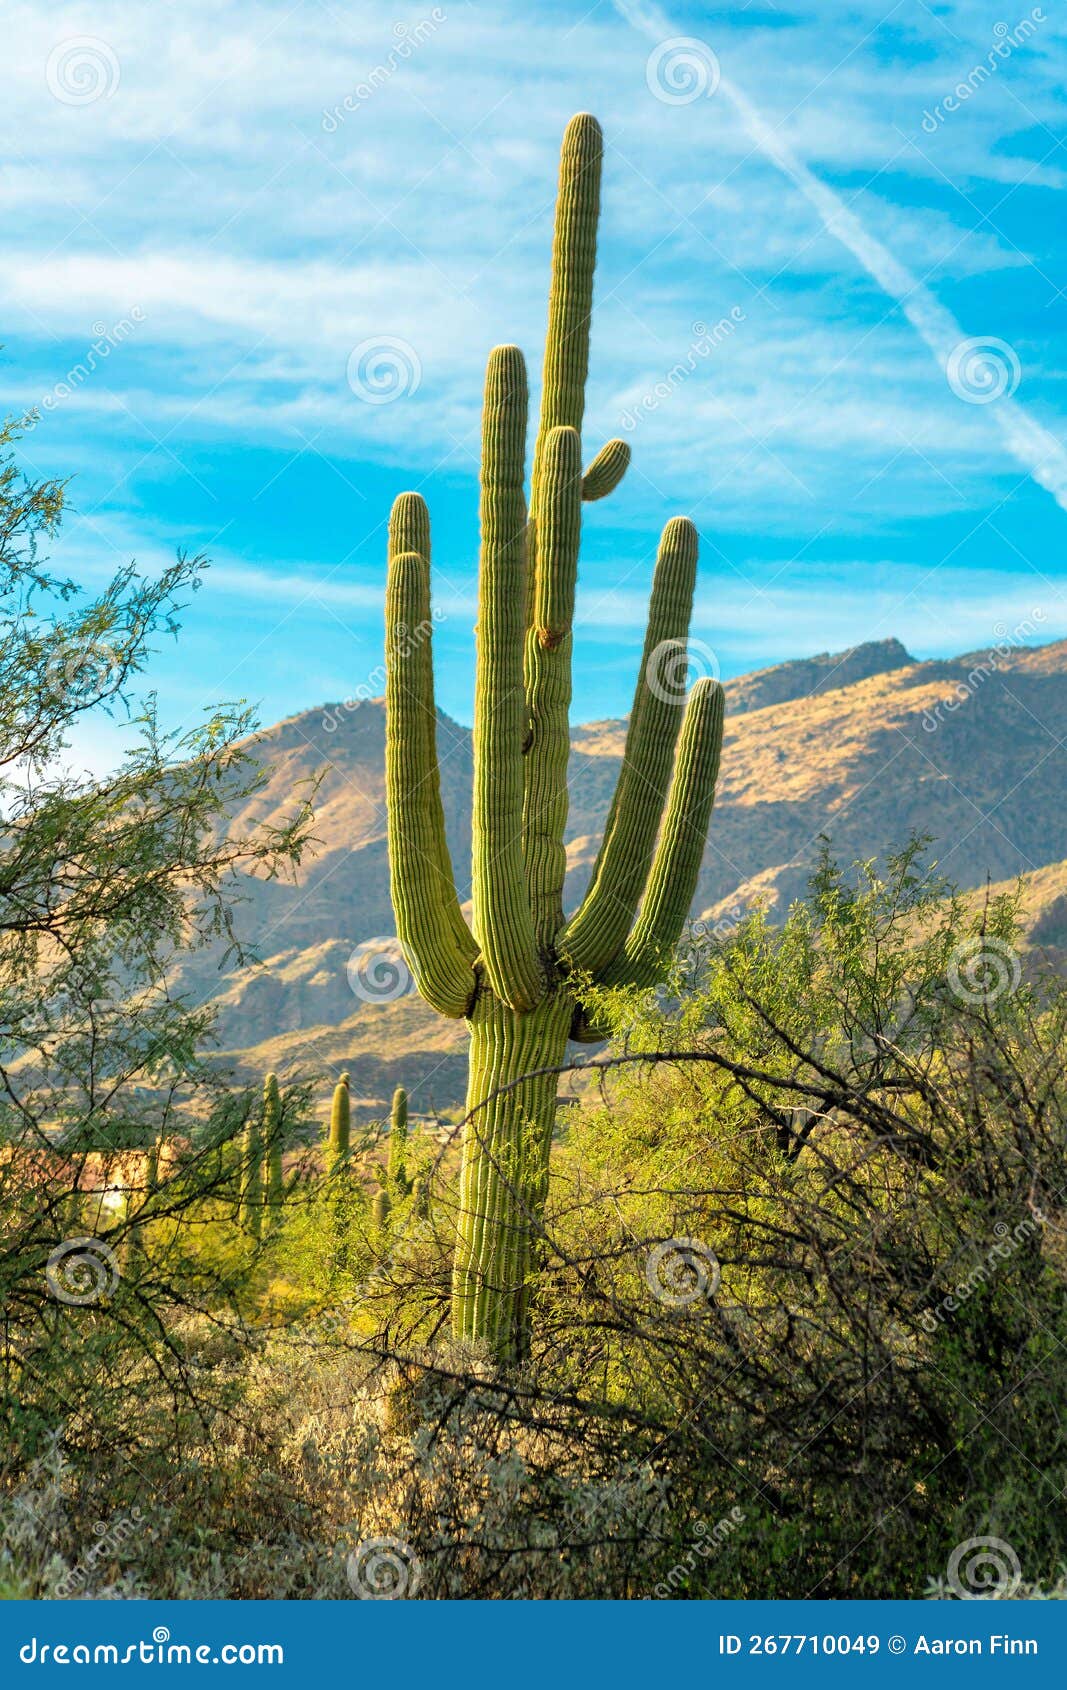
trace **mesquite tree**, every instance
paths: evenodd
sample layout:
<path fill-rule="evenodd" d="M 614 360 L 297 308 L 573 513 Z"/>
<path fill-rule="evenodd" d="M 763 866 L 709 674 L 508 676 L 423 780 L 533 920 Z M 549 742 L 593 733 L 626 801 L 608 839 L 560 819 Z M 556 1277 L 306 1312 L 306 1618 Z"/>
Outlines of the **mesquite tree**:
<path fill-rule="evenodd" d="M 560 1064 L 569 1038 L 596 1038 L 579 1002 L 585 982 L 653 984 L 669 961 L 694 893 L 713 801 L 722 738 L 723 696 L 716 681 L 700 680 L 685 699 L 680 688 L 697 562 L 697 533 L 688 518 L 671 519 L 659 545 L 645 643 L 620 774 L 589 891 L 569 922 L 563 912 L 573 612 L 583 502 L 601 498 L 619 485 L 631 455 L 624 441 L 609 441 L 582 475 L 581 446 L 603 139 L 595 118 L 581 113 L 566 130 L 562 149 L 540 423 L 534 450 L 529 509 L 524 490 L 528 396 L 524 357 L 516 346 L 497 347 L 489 357 L 483 409 L 479 602 L 474 730 L 472 929 L 464 921 L 446 844 L 436 751 L 429 587 L 430 534 L 428 508 L 417 494 L 401 494 L 390 516 L 387 603 L 387 781 L 391 891 L 398 932 L 423 998 L 442 1014 L 469 1020 L 471 1047 L 453 1290 L 455 1336 L 483 1343 L 500 1359 L 513 1358 L 523 1347 L 533 1240 L 544 1204 Z"/>

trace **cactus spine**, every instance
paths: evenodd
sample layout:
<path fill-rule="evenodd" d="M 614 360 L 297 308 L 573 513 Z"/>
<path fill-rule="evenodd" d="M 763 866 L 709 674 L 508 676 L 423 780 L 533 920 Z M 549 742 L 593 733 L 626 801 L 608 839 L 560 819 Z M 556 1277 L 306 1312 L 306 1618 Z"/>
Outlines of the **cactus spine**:
<path fill-rule="evenodd" d="M 394 1093 L 391 1112 L 388 1163 L 389 1180 L 398 1192 L 405 1194 L 409 1189 L 406 1168 L 406 1160 L 408 1125 L 408 1099 L 406 1091 L 402 1086 L 398 1086 Z"/>
<path fill-rule="evenodd" d="M 723 717 L 722 689 L 700 680 L 685 701 L 660 675 L 683 669 L 697 558 L 697 531 L 685 517 L 669 521 L 659 546 L 645 645 L 620 776 L 589 892 L 569 923 L 563 913 L 573 609 L 583 506 L 618 487 L 631 455 L 621 440 L 604 446 L 582 476 L 581 443 L 603 141 L 596 119 L 581 113 L 567 126 L 562 149 L 539 429 L 534 447 L 529 512 L 525 500 L 527 381 L 524 359 L 517 347 L 499 347 L 489 355 L 483 411 L 472 837 L 472 929 L 464 921 L 446 845 L 435 739 L 436 716 L 430 641 L 406 639 L 405 630 L 430 625 L 430 515 L 418 494 L 401 494 L 391 513 L 386 604 L 387 706 L 386 756 L 391 891 L 398 932 L 425 1000 L 445 1015 L 467 1018 L 472 1036 L 453 1284 L 453 1326 L 456 1337 L 481 1343 L 504 1362 L 521 1354 L 525 1341 L 531 1260 L 546 1194 L 558 1079 L 569 1036 L 594 1039 L 577 1001 L 583 981 L 652 984 L 667 966 L 695 891 L 717 779 Z"/>

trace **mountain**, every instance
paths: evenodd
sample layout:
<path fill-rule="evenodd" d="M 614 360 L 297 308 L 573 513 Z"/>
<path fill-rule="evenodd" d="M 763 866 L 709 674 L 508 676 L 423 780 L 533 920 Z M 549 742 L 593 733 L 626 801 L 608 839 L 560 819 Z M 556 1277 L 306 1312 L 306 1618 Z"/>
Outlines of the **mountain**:
<path fill-rule="evenodd" d="M 1067 940 L 1067 641 L 1039 648 L 997 648 L 947 661 L 917 662 L 893 639 L 771 668 L 727 682 L 727 716 L 719 794 L 692 914 L 716 922 L 732 922 L 756 898 L 781 911 L 804 890 L 823 835 L 840 861 L 880 856 L 915 833 L 927 834 L 942 871 L 964 889 L 1048 869 L 1031 918 L 1054 945 Z M 239 925 L 262 959 L 258 966 L 218 973 L 218 957 L 202 956 L 185 970 L 186 985 L 218 1002 L 220 1034 L 227 1054 L 242 1071 L 350 1068 L 355 1093 L 373 1110 L 402 1079 L 419 1107 L 454 1105 L 462 1091 L 464 1027 L 441 1021 L 405 989 L 388 895 L 382 700 L 301 713 L 262 733 L 257 748 L 267 773 L 264 789 L 233 818 L 241 829 L 290 809 L 294 795 L 318 775 L 314 853 L 295 883 L 247 879 Z M 567 900 L 571 908 L 587 885 L 623 750 L 626 722 L 611 720 L 577 728 L 572 745 Z M 439 712 L 438 741 L 444 811 L 462 897 L 469 888 L 471 732 Z"/>
<path fill-rule="evenodd" d="M 732 716 L 847 686 L 856 681 L 911 665 L 914 661 L 897 639 L 869 642 L 837 654 L 824 653 L 809 659 L 794 660 L 740 677 L 725 683 L 728 713 Z"/>

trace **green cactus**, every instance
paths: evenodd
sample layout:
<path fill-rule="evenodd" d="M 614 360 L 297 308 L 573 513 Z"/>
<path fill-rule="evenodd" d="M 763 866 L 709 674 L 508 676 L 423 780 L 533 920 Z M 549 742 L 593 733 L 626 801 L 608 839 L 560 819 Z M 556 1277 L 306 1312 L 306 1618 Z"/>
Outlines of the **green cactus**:
<path fill-rule="evenodd" d="M 406 1168 L 406 1161 L 408 1126 L 408 1099 L 406 1091 L 401 1085 L 395 1090 L 392 1104 L 388 1156 L 388 1170 L 390 1182 L 400 1194 L 405 1194 L 410 1189 Z"/>
<path fill-rule="evenodd" d="M 533 1249 L 545 1200 L 558 1079 L 569 1037 L 596 1039 L 578 1002 L 586 981 L 649 984 L 662 975 L 679 936 L 697 883 L 717 777 L 723 718 L 723 691 L 714 681 L 699 680 L 686 702 L 670 679 L 682 669 L 695 580 L 698 534 L 688 518 L 672 518 L 662 536 L 653 582 L 646 640 L 619 780 L 589 892 L 569 922 L 563 912 L 573 606 L 583 505 L 618 486 L 630 457 L 623 441 L 608 442 L 582 476 L 581 443 L 603 140 L 596 119 L 583 113 L 570 122 L 563 141 L 539 430 L 534 448 L 529 513 L 524 496 L 528 380 L 518 348 L 498 347 L 489 356 L 483 408 L 479 603 L 474 734 L 472 929 L 464 921 L 446 844 L 436 749 L 432 659 L 429 638 L 411 640 L 410 629 L 430 629 L 430 530 L 427 506 L 417 494 L 401 494 L 391 513 L 386 611 L 387 782 L 391 892 L 398 933 L 424 999 L 443 1014 L 469 1020 L 471 1045 L 453 1288 L 453 1332 L 508 1361 L 524 1348 Z"/>
<path fill-rule="evenodd" d="M 382 1233 L 386 1230 L 391 1209 L 391 1200 L 388 1190 L 383 1187 L 376 1191 L 373 1199 L 371 1216 L 373 1229 L 378 1233 Z"/>
<path fill-rule="evenodd" d="M 263 1101 L 263 1139 L 266 1151 L 266 1204 L 271 1226 L 276 1228 L 281 1219 L 284 1200 L 284 1181 L 282 1157 L 282 1105 L 277 1077 L 272 1071 L 265 1078 Z"/>
<path fill-rule="evenodd" d="M 585 472 L 582 479 L 582 502 L 592 502 L 607 496 L 617 487 L 630 463 L 631 449 L 627 443 L 617 439 L 608 442 L 601 450 Z"/>
<path fill-rule="evenodd" d="M 431 1177 L 429 1168 L 423 1168 L 415 1177 L 413 1183 L 413 1212 L 416 1219 L 420 1221 L 427 1221 L 430 1217 L 431 1187 Z"/>
<path fill-rule="evenodd" d="M 326 1150 L 326 1172 L 332 1176 L 347 1160 L 350 1146 L 350 1122 L 351 1118 L 349 1080 L 349 1073 L 342 1073 L 333 1094 Z"/>

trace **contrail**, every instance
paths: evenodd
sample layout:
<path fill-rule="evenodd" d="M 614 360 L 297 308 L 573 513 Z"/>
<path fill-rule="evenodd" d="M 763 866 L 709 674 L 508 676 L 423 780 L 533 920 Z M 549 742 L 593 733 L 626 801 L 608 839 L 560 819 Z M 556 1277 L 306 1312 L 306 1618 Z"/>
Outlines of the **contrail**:
<path fill-rule="evenodd" d="M 993 399 L 991 413 L 1013 458 L 1067 511 L 1067 455 L 1061 442 L 1031 417 L 1003 388 L 1014 387 L 1019 375 L 1018 360 L 1010 347 L 995 339 L 968 339 L 954 317 L 885 245 L 871 234 L 833 189 L 820 180 L 775 131 L 735 82 L 720 73 L 716 93 L 726 98 L 759 150 L 793 183 L 816 210 L 825 228 L 847 248 L 889 297 L 895 300 L 931 352 L 957 394 L 963 389 L 975 400 Z M 679 37 L 676 29 L 658 8 L 633 0 L 612 0 L 621 17 L 659 44 Z"/>

